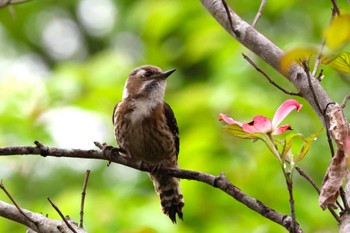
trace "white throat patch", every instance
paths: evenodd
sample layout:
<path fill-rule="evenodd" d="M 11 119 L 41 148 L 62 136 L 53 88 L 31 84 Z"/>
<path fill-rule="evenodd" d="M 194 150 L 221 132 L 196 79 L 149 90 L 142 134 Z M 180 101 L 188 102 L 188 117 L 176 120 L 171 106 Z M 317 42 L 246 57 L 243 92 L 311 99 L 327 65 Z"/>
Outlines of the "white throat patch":
<path fill-rule="evenodd" d="M 154 108 L 161 102 L 159 101 L 150 101 L 150 99 L 137 99 L 139 100 L 134 100 L 133 104 L 134 106 L 134 110 L 130 113 L 129 117 L 131 121 L 133 124 L 149 116 Z"/>

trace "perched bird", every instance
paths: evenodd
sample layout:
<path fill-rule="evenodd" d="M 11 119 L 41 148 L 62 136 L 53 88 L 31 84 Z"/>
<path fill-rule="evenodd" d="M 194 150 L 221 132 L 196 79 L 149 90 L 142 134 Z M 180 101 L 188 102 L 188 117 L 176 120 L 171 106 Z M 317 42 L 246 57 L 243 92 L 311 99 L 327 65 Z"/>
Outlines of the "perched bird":
<path fill-rule="evenodd" d="M 121 150 L 128 156 L 137 161 L 142 161 L 153 165 L 174 168 L 178 167 L 177 161 L 179 150 L 179 139 L 177 123 L 173 112 L 170 106 L 164 101 L 164 97 L 166 85 L 166 79 L 176 70 L 174 69 L 164 72 L 159 68 L 154 66 L 146 65 L 135 69 L 129 75 L 124 87 L 122 99 L 114 108 L 113 119 L 113 123 L 117 142 Z M 182 209 L 184 205 L 184 201 L 179 182 L 177 178 L 153 172 L 149 174 L 154 186 L 155 190 L 159 194 L 163 213 L 169 216 L 173 223 L 176 223 L 176 214 L 182 221 L 183 217 Z"/>

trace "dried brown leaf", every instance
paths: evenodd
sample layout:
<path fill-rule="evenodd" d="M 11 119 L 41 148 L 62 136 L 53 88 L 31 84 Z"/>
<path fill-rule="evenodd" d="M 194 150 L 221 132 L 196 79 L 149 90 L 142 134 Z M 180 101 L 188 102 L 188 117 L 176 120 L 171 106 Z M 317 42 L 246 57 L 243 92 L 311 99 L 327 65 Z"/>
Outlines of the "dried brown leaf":
<path fill-rule="evenodd" d="M 344 115 L 343 110 L 338 103 L 330 110 L 327 114 L 330 124 L 328 129 L 332 138 L 336 144 L 337 150 L 327 170 L 326 174 L 324 178 L 320 195 L 319 200 L 319 204 L 323 210 L 329 207 L 334 208 L 336 200 L 339 194 L 339 190 L 343 183 L 345 177 L 348 171 L 348 153 L 345 153 L 346 149 L 346 141 L 349 137 L 349 124 L 346 119 Z"/>
<path fill-rule="evenodd" d="M 324 211 L 328 207 L 332 208 L 336 208 L 335 203 L 337 198 L 339 194 L 339 190 L 343 183 L 343 181 L 347 173 L 347 166 L 343 164 L 343 161 L 345 156 L 344 151 L 340 150 L 337 150 L 336 154 L 333 158 L 327 170 L 325 177 L 324 177 L 321 191 L 319 199 L 319 204 Z"/>
<path fill-rule="evenodd" d="M 343 148 L 346 137 L 349 131 L 349 124 L 346 119 L 344 115 L 343 110 L 340 106 L 339 104 L 335 104 L 331 111 L 327 113 L 329 120 L 330 125 L 329 126 L 329 131 L 331 135 L 337 146 L 338 147 Z"/>

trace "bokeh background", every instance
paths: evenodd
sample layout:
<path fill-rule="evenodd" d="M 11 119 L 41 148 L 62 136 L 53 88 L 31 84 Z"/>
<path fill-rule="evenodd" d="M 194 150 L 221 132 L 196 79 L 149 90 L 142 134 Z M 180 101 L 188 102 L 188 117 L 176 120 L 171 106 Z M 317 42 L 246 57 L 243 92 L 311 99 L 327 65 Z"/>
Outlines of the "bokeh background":
<path fill-rule="evenodd" d="M 166 100 L 172 107 L 177 117 L 181 137 L 179 163 L 181 168 L 200 171 L 218 175 L 222 172 L 239 188 L 279 212 L 289 213 L 288 191 L 278 162 L 262 143 L 233 138 L 221 129 L 222 123 L 218 121 L 218 114 L 222 112 L 246 123 L 256 115 L 272 116 L 280 104 L 289 97 L 273 87 L 243 59 L 241 53 L 247 54 L 276 81 L 287 89 L 293 91 L 293 87 L 279 74 L 270 68 L 226 33 L 209 14 L 199 1 L 180 0 L 176 1 L 155 0 L 125 1 L 118 0 L 34 1 L 0 9 L 0 146 L 32 145 L 36 139 L 47 145 L 56 147 L 94 149 L 93 140 L 115 145 L 111 116 L 114 106 L 121 98 L 124 83 L 130 71 L 136 67 L 145 64 L 157 65 L 164 70 L 174 68 L 178 69 L 168 80 Z M 236 232 L 272 233 L 284 232 L 283 228 L 250 210 L 221 191 L 199 182 L 182 180 L 181 184 L 185 198 L 184 221 L 175 225 L 161 212 L 159 202 L 147 174 L 115 164 L 108 167 L 106 162 L 79 159 L 47 158 L 35 156 L 1 156 L 0 178 L 21 207 L 45 214 L 52 218 L 61 219 L 45 198 L 50 197 L 63 213 L 78 221 L 82 186 L 86 169 L 91 170 L 85 205 L 85 228 L 90 232 L 98 233 L 115 232 L 131 233 L 176 232 L 186 233 L 197 232 L 209 233 Z M 317 45 L 321 43 L 323 30 L 330 23 L 331 1 L 301 0 L 288 1 L 270 0 L 256 28 L 284 50 L 300 45 Z M 295 197 L 296 215 L 305 232 L 329 233 L 337 231 L 337 224 L 329 212 L 321 210 L 318 204 L 318 195 L 306 181 L 295 174 Z M 324 130 L 314 143 L 309 154 L 299 165 L 320 185 L 330 159 Z M 297 98 L 304 106 L 299 113 L 294 112 L 283 122 L 292 124 L 294 131 L 308 136 L 323 127 L 304 99 Z M 324 66 L 325 78 L 321 83 L 334 101 L 340 101 L 349 91 L 349 81 Z M 229 0 L 229 5 L 245 20 L 251 23 L 261 2 L 256 0 L 237 1 Z M 25 233 L 25 227 L 0 218 L 0 232 Z M 342 11 L 349 10 L 349 5 L 344 0 L 338 4 Z M 0 191 L 0 200 L 9 201 L 4 193 Z"/>

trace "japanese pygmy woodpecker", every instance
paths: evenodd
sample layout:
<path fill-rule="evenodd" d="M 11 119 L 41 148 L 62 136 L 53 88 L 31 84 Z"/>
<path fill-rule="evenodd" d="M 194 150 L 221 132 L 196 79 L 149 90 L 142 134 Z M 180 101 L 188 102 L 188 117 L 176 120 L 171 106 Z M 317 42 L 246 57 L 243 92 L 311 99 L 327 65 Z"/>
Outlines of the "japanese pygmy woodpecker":
<path fill-rule="evenodd" d="M 124 87 L 122 99 L 114 108 L 113 121 L 116 139 L 121 150 L 128 156 L 137 161 L 142 161 L 153 165 L 174 168 L 178 167 L 177 161 L 179 150 L 179 139 L 177 123 L 173 112 L 169 105 L 164 101 L 164 96 L 166 85 L 166 80 L 175 70 L 175 69 L 164 72 L 159 68 L 154 66 L 146 65 L 135 69 L 129 75 Z M 182 209 L 184 205 L 184 201 L 178 178 L 160 174 L 157 172 L 149 173 L 155 189 L 159 195 L 163 212 L 171 219 L 173 223 L 176 223 L 176 214 L 181 219 L 183 219 Z"/>

